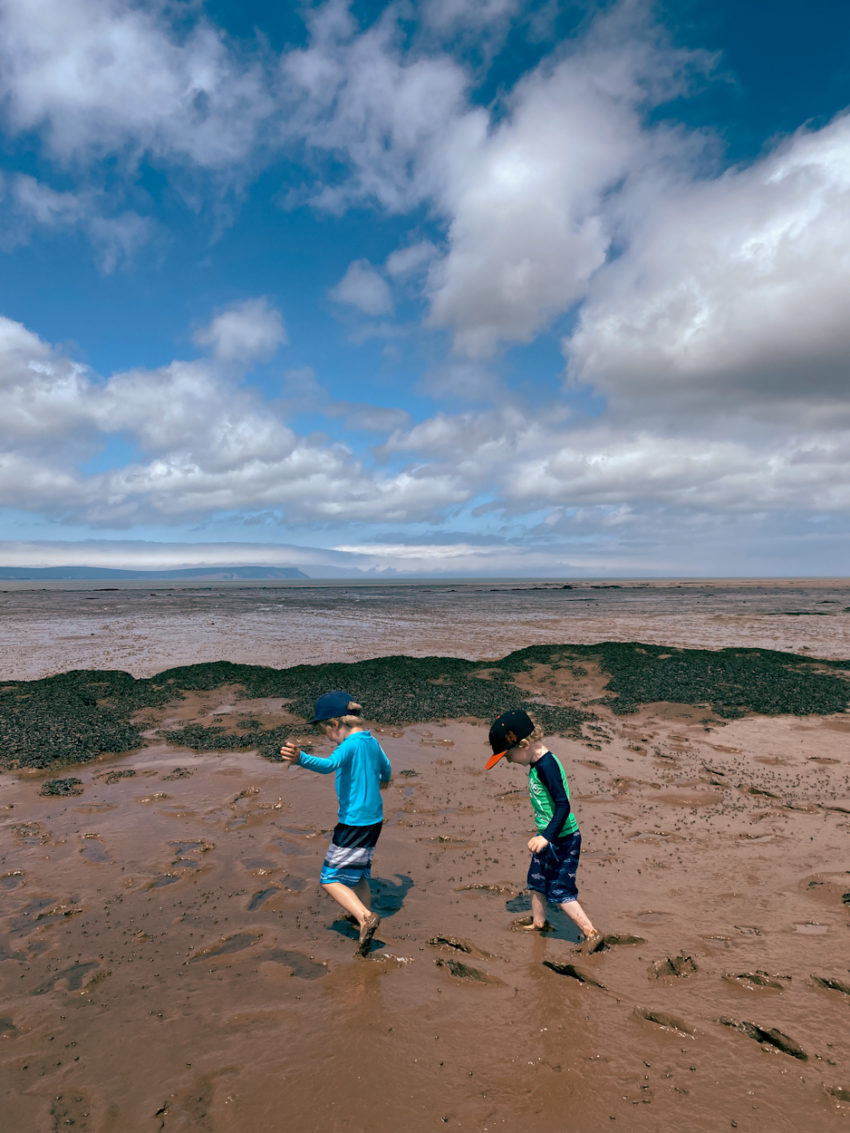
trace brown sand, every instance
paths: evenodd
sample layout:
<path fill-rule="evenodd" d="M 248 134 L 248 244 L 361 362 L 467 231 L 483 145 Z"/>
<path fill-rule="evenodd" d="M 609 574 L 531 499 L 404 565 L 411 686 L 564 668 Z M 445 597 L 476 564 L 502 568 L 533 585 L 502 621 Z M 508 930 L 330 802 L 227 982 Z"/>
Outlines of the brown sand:
<path fill-rule="evenodd" d="M 394 654 L 494 658 L 533 644 L 637 641 L 671 647 L 721 648 L 725 646 L 763 648 L 842 660 L 850 658 L 850 580 L 811 579 L 807 580 L 646 581 L 617 585 L 582 581 L 565 590 L 558 585 L 511 582 L 307 585 L 233 584 L 198 585 L 58 583 L 35 590 L 10 582 L 0 592 L 0 677 L 28 681 L 72 669 L 120 669 L 145 678 L 174 666 L 224 660 L 277 667 L 366 659 Z"/>
<path fill-rule="evenodd" d="M 585 843 L 579 875 L 582 903 L 608 938 L 605 951 L 582 958 L 571 923 L 556 911 L 550 937 L 511 933 L 509 923 L 529 908 L 523 889 L 531 822 L 522 769 L 502 763 L 485 774 L 485 728 L 459 723 L 377 732 L 395 767 L 375 867 L 375 906 L 383 918 L 368 959 L 355 959 L 355 938 L 315 882 L 335 812 L 333 780 L 243 754 L 204 755 L 161 747 L 67 771 L 83 781 L 78 798 L 41 798 L 42 776 L 1 775 L 0 1070 L 4 1130 L 27 1133 L 54 1131 L 226 1133 L 468 1130 L 787 1131 L 847 1129 L 850 1116 L 848 837 L 850 809 L 847 756 L 850 718 L 748 718 L 706 731 L 696 711 L 658 704 L 631 717 L 606 717 L 598 749 L 552 738 L 565 762 Z M 209 696 L 168 709 L 171 719 L 206 721 L 228 706 Z M 285 721 L 283 705 L 264 701 L 258 714 Z"/>

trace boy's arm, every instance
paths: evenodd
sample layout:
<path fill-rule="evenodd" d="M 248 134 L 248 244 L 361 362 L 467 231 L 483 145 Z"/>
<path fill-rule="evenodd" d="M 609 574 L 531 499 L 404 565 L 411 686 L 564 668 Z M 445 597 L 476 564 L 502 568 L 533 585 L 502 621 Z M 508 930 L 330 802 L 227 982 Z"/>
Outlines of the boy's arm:
<path fill-rule="evenodd" d="M 321 774 L 328 774 L 338 769 L 350 757 L 350 753 L 340 752 L 340 746 L 327 758 L 312 756 L 302 750 L 298 750 L 294 744 L 288 743 L 281 746 L 280 753 L 291 765 L 299 765 Z"/>
<path fill-rule="evenodd" d="M 303 751 L 299 752 L 296 762 L 301 766 L 321 774 L 327 774 L 334 772 L 351 758 L 351 748 L 343 752 L 341 744 L 327 758 L 313 756 Z"/>
<path fill-rule="evenodd" d="M 379 773 L 381 784 L 385 785 L 389 783 L 392 775 L 392 768 L 389 759 L 381 748 L 381 753 L 382 759 Z"/>
<path fill-rule="evenodd" d="M 554 807 L 552 819 L 540 834 L 547 842 L 553 841 L 558 835 L 571 811 L 570 801 L 567 796 L 559 769 L 553 757 L 544 756 L 536 763 L 535 767 L 539 779 L 551 797 Z"/>

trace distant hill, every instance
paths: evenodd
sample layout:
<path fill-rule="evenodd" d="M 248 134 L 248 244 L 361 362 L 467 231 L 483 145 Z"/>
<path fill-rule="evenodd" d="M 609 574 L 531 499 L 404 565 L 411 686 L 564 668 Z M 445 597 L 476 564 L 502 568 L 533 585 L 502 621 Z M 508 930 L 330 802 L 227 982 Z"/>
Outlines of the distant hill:
<path fill-rule="evenodd" d="M 0 580 L 178 580 L 236 581 L 242 580 L 309 579 L 309 575 L 294 567 L 242 566 L 234 567 L 202 567 L 173 570 L 127 570 L 107 568 L 78 566 L 59 566 L 43 568 L 11 567 L 0 567 Z"/>

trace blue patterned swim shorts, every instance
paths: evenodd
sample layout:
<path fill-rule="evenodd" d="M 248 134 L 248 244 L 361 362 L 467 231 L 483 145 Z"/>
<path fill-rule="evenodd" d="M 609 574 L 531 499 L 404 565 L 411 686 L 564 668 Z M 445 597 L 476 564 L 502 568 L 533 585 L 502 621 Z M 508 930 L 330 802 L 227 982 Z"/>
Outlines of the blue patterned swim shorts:
<path fill-rule="evenodd" d="M 527 877 L 527 888 L 543 894 L 552 904 L 563 904 L 577 899 L 578 895 L 576 877 L 581 847 L 581 834 L 577 832 L 548 845 L 541 854 L 533 853 Z"/>
<path fill-rule="evenodd" d="M 382 822 L 366 826 L 354 826 L 341 823 L 336 826 L 325 858 L 320 876 L 320 883 L 339 882 L 351 888 L 355 887 L 361 879 L 368 879 L 371 875 L 371 864 L 374 852 L 382 827 Z"/>

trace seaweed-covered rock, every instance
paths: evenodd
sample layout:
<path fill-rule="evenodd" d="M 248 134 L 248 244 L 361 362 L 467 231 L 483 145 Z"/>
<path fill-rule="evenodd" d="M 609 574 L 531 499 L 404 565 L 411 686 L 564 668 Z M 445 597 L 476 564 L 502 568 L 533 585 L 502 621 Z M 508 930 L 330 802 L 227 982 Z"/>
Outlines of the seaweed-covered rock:
<path fill-rule="evenodd" d="M 68 777 L 49 780 L 43 784 L 39 793 L 43 796 L 75 796 L 81 794 L 83 790 L 82 780 L 75 777 Z"/>
<path fill-rule="evenodd" d="M 612 642 L 593 645 L 545 645 L 519 650 L 497 661 L 472 661 L 460 658 L 391 656 L 356 662 L 296 666 L 284 669 L 219 662 L 177 667 L 147 679 L 134 679 L 129 673 L 105 670 L 75 671 L 36 681 L 7 682 L 0 689 L 0 767 L 44 767 L 85 762 L 107 753 L 121 753 L 143 746 L 137 712 L 182 699 L 186 693 L 228 686 L 245 700 L 274 697 L 286 699 L 291 714 L 309 720 L 315 699 L 329 688 L 345 688 L 365 704 L 369 718 L 387 726 L 465 717 L 488 722 L 509 706 L 532 712 L 546 732 L 566 734 L 592 744 L 598 739 L 592 707 L 532 701 L 516 679 L 538 665 L 581 675 L 592 664 L 608 675 L 605 702 L 618 714 L 632 711 L 642 704 L 662 700 L 702 706 L 727 719 L 748 712 L 806 715 L 845 712 L 850 694 L 850 662 L 826 661 L 760 649 L 695 650 Z M 273 760 L 289 731 L 283 726 L 265 729 L 248 711 L 233 730 L 195 725 L 160 733 L 163 739 L 200 751 L 253 749 Z"/>

